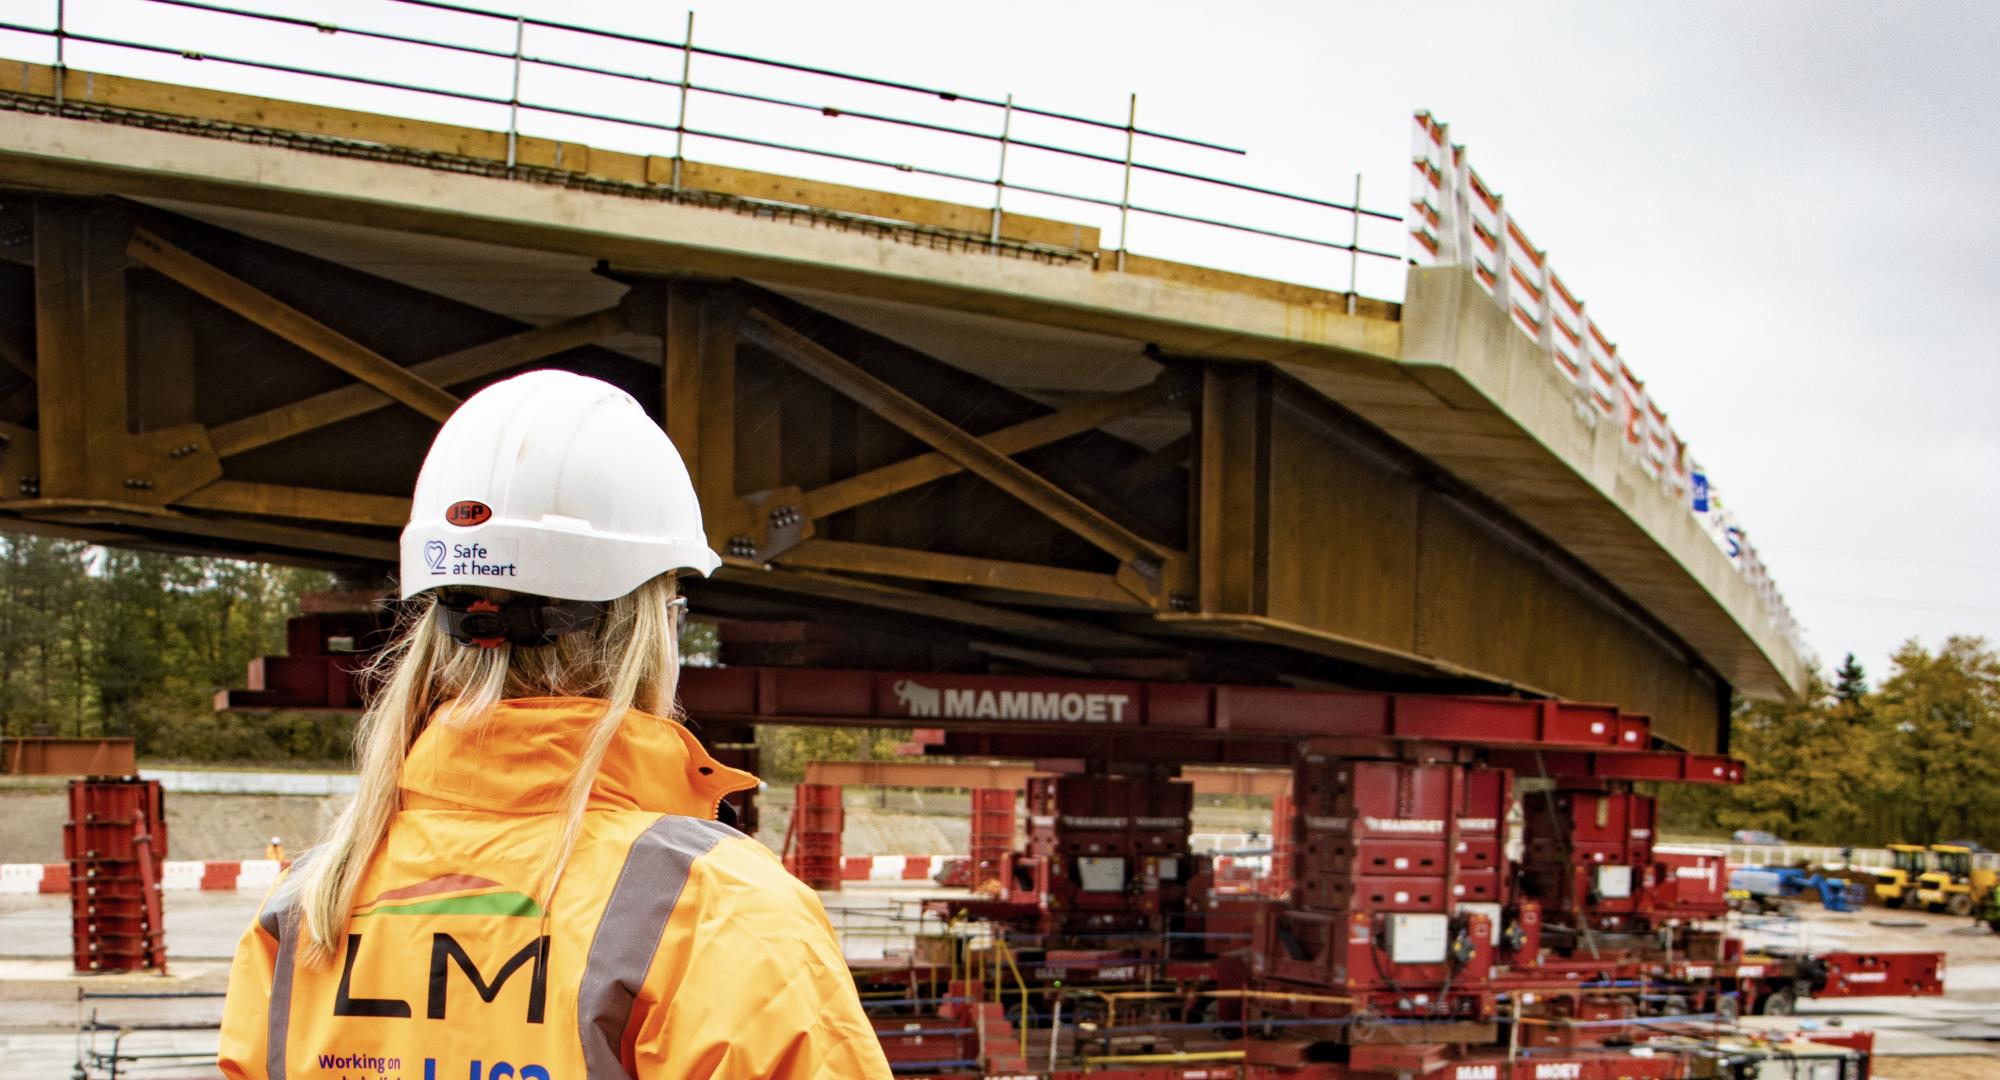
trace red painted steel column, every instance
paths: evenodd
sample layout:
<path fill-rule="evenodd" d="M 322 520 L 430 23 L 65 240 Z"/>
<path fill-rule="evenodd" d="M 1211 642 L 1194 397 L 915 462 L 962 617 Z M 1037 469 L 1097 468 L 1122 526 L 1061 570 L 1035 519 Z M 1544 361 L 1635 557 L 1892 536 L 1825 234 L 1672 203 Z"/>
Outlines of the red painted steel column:
<path fill-rule="evenodd" d="M 1294 861 L 1296 857 L 1296 809 L 1292 794 L 1273 795 L 1270 869 L 1265 881 L 1264 894 L 1275 899 L 1286 899 L 1291 893 L 1295 876 Z"/>
<path fill-rule="evenodd" d="M 1015 831 L 1015 793 L 1012 789 L 981 788 L 972 790 L 969 850 L 971 869 L 969 884 L 974 890 L 998 889 L 1003 859 L 1012 850 Z"/>
<path fill-rule="evenodd" d="M 162 792 L 157 781 L 97 777 L 71 781 L 69 792 L 70 817 L 63 830 L 72 905 L 73 959 L 78 972 L 166 970 L 166 951 L 160 905 L 160 867 L 168 852 Z"/>
<path fill-rule="evenodd" d="M 790 830 L 796 845 L 788 866 L 795 876 L 816 890 L 837 890 L 841 888 L 843 811 L 841 787 L 837 785 L 801 784 L 794 788 L 794 803 Z"/>

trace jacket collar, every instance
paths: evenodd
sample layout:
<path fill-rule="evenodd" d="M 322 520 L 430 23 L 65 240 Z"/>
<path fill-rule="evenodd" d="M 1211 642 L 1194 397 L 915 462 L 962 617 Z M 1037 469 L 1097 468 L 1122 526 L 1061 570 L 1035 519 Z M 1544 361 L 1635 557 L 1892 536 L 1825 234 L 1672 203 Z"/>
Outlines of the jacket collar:
<path fill-rule="evenodd" d="M 470 722 L 433 717 L 407 753 L 400 781 L 403 809 L 470 809 L 512 813 L 545 813 L 559 810 L 566 785 L 575 774 L 584 743 L 607 703 L 587 698 L 527 698 L 502 701 L 488 716 Z M 759 785 L 754 775 L 718 763 L 683 724 L 635 709 L 626 716 L 605 755 L 587 805 L 592 809 L 641 810 L 713 819 L 723 796 Z"/>

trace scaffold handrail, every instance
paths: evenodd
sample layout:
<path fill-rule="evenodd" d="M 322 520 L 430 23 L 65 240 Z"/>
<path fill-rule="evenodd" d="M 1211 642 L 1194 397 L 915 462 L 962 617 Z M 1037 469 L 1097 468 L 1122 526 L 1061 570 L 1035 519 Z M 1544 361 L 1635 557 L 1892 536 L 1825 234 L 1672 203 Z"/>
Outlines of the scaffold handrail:
<path fill-rule="evenodd" d="M 442 0 L 380 0 L 463 20 L 506 24 L 515 30 L 512 49 L 476 43 L 455 24 L 430 35 L 320 19 L 211 0 L 134 0 L 141 4 L 398 48 L 424 49 L 507 66 L 512 84 L 408 79 L 388 74 L 409 69 L 387 53 L 358 56 L 342 70 L 307 63 L 303 51 L 288 46 L 278 55 L 245 48 L 216 51 L 192 43 L 143 39 L 127 29 L 93 26 L 94 0 L 56 2 L 50 22 L 0 21 L 0 31 L 51 40 L 58 72 L 74 63 L 66 46 L 91 45 L 108 64 L 90 68 L 116 74 L 118 52 L 135 52 L 507 110 L 508 168 L 517 168 L 516 149 L 525 116 L 613 125 L 642 139 L 671 135 L 672 183 L 662 186 L 682 190 L 690 139 L 805 159 L 885 170 L 990 191 L 993 221 L 989 241 L 999 245 L 1009 191 L 1116 213 L 1117 244 L 1104 246 L 1123 269 L 1132 217 L 1229 232 L 1245 239 L 1348 254 L 1347 296 L 1358 296 L 1358 257 L 1403 263 L 1404 254 L 1362 243 L 1361 221 L 1402 222 L 1402 214 L 1362 205 L 1357 184 L 1354 199 L 1295 191 L 1179 166 L 1133 152 L 1142 143 L 1241 157 L 1247 151 L 1219 142 L 1138 124 L 1136 103 L 1122 122 L 1021 103 L 1011 96 L 979 95 L 695 43 L 691 14 L 688 33 L 679 40 L 481 8 Z M 895 128 L 914 137 L 997 146 L 998 168 L 990 175 L 949 164 L 951 147 L 926 145 L 925 153 L 898 160 L 842 137 L 814 146 L 724 124 L 689 122 L 689 102 L 704 98 Z M 536 67 L 583 79 L 642 85 L 676 95 L 659 116 L 587 106 L 575 96 L 522 93 L 521 71 Z M 889 92 L 1001 114 L 998 130 L 847 103 L 841 88 Z M 1096 191 L 1008 177 L 1010 152 L 1118 171 L 1119 187 Z M 1133 198 L 1134 174 L 1240 195 L 1253 221 L 1215 213 L 1205 204 Z M 823 101 L 692 72 L 698 57 L 809 79 Z M 1014 132 L 1015 117 L 1033 117 L 1082 132 L 1123 134 L 1127 143 L 1123 155 Z M 560 40 L 573 36 L 605 46 L 634 46 L 668 54 L 651 72 L 609 63 L 596 54 L 564 54 Z M 1329 211 L 1350 217 L 1321 234 L 1268 220 L 1277 206 Z M 530 51 L 529 30 L 551 31 Z"/>

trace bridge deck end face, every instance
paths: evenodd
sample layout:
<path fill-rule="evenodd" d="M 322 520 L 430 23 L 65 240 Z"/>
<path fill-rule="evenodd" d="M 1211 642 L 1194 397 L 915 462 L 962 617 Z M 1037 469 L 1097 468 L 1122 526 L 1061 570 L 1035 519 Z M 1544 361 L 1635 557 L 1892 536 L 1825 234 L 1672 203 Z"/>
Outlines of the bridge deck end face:
<path fill-rule="evenodd" d="M 1506 493 L 1506 506 L 1653 611 L 1744 693 L 1759 698 L 1792 699 L 1804 692 L 1809 666 L 1796 639 L 1774 620 L 1768 598 L 1688 507 L 1688 497 L 1667 477 L 1647 468 L 1632 433 L 1605 418 L 1488 296 L 1470 270 L 1457 267 L 1413 268 L 1403 308 L 1402 360 L 1452 408 L 1503 415 L 1519 430 L 1504 446 L 1440 448 L 1434 457 L 1483 489 Z M 1524 443 L 1541 449 L 1542 469 L 1526 464 L 1517 452 Z"/>

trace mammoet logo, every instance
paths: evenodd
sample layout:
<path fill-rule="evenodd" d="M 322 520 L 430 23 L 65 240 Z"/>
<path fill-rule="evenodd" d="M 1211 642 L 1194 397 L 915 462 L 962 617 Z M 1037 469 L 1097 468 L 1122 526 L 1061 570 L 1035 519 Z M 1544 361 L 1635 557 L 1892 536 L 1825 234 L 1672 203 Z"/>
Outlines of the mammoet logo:
<path fill-rule="evenodd" d="M 898 679 L 891 687 L 909 717 L 925 717 L 1122 723 L 1130 698 L 1124 694 L 1040 691 L 945 689 L 924 686 L 909 679 Z"/>
<path fill-rule="evenodd" d="M 1404 833 L 1443 834 L 1446 822 L 1438 819 L 1384 819 L 1364 816 L 1361 821 L 1369 831 L 1387 833 Z"/>
<path fill-rule="evenodd" d="M 1570 1062 L 1572 1063 L 1545 1063 L 1536 1065 L 1535 1074 L 1536 1080 L 1577 1080 L 1582 1074 L 1582 1063 Z"/>
<path fill-rule="evenodd" d="M 940 693 L 937 689 L 924 687 L 907 679 L 900 679 L 894 683 L 892 688 L 906 712 L 913 717 L 934 717 L 940 715 Z"/>
<path fill-rule="evenodd" d="M 1700 865 L 1692 866 L 1683 865 L 1675 867 L 1675 875 L 1677 879 L 1690 879 L 1703 881 L 1712 889 L 1717 885 L 1717 863 L 1705 860 Z"/>
<path fill-rule="evenodd" d="M 1456 1068 L 1454 1075 L 1454 1080 L 1497 1080 L 1498 1070 L 1496 1065 L 1461 1065 Z"/>

